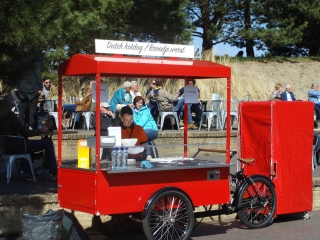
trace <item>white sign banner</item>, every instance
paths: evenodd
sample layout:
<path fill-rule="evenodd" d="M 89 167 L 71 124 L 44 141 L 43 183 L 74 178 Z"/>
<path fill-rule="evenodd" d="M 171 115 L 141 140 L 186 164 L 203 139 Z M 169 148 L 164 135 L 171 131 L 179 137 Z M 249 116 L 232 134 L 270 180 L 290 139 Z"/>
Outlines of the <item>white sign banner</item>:
<path fill-rule="evenodd" d="M 168 44 L 150 43 L 142 42 L 120 41 L 107 40 L 95 39 L 95 52 L 98 53 L 121 54 L 134 55 L 138 55 L 166 57 L 194 58 L 194 45 L 184 45 Z"/>
<path fill-rule="evenodd" d="M 198 103 L 198 96 L 199 92 L 198 91 L 198 87 L 194 86 L 186 86 L 185 85 L 184 90 L 185 103 Z"/>
<path fill-rule="evenodd" d="M 106 83 L 102 83 L 101 81 L 100 86 L 100 102 L 109 102 L 108 88 L 108 84 Z M 95 83 L 96 83 L 94 80 L 92 87 L 92 96 L 93 102 L 96 102 L 96 88 Z"/>

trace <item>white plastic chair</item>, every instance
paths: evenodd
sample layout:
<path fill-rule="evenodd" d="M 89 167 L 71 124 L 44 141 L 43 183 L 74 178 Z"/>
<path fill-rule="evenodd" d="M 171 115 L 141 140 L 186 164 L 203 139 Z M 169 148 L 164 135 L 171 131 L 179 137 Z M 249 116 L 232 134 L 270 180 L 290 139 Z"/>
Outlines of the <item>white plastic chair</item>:
<path fill-rule="evenodd" d="M 231 130 L 235 119 L 237 119 L 238 122 L 238 106 L 241 101 L 231 101 L 231 109 L 230 113 L 231 123 Z M 222 117 L 221 126 L 222 131 L 226 126 L 226 120 L 227 114 L 226 107 L 226 103 L 224 100 L 223 105 L 221 112 L 221 119 Z"/>
<path fill-rule="evenodd" d="M 92 102 L 91 105 L 90 111 L 86 112 L 83 111 L 79 112 L 74 112 L 73 115 L 73 129 L 72 127 L 73 131 L 75 126 L 76 121 L 75 120 L 81 116 L 81 115 L 85 117 L 86 126 L 89 132 L 90 128 L 91 124 L 90 125 L 90 120 L 91 116 L 95 114 L 94 110 L 95 108 L 95 102 Z"/>
<path fill-rule="evenodd" d="M 36 182 L 36 181 L 32 165 L 31 157 L 30 154 L 27 154 L 26 146 L 24 138 L 20 136 L 6 135 L 0 135 L 0 147 L 1 159 L 0 163 L 4 160 L 6 161 L 7 173 L 7 183 L 8 185 L 11 177 L 13 163 L 18 160 L 24 159 L 28 161 L 30 168 L 31 172 L 34 182 Z M 24 146 L 24 153 L 20 154 L 6 154 L 5 147 L 5 139 L 7 138 L 13 138 L 16 140 L 14 141 L 19 141 L 23 142 Z"/>
<path fill-rule="evenodd" d="M 56 125 L 56 127 L 58 130 L 60 125 L 61 125 L 59 120 L 58 117 L 58 112 L 55 112 L 55 106 L 54 106 L 56 102 L 55 100 L 46 100 L 46 107 L 48 112 L 50 116 L 54 117 Z M 67 128 L 67 126 L 65 126 L 65 131 Z M 65 102 L 61 103 L 64 104 L 64 103 Z"/>
<path fill-rule="evenodd" d="M 215 123 L 216 129 L 221 128 L 221 105 L 223 100 L 219 99 L 221 100 L 211 100 L 212 106 L 210 111 L 203 112 L 201 118 L 199 126 L 199 132 L 200 130 L 202 125 L 203 117 L 205 116 L 207 119 L 208 124 L 207 125 L 208 130 L 209 132 L 211 127 L 212 121 L 212 120 L 215 116 Z"/>
<path fill-rule="evenodd" d="M 170 120 L 172 128 L 173 130 L 173 125 L 172 116 L 175 120 L 177 125 L 178 130 L 180 130 L 179 125 L 179 120 L 177 112 L 174 111 L 173 108 L 174 110 L 173 104 L 171 111 L 168 111 L 164 112 L 160 110 L 160 107 L 158 101 L 157 102 L 157 106 L 159 111 L 158 120 L 157 118 L 157 123 L 158 125 L 160 120 L 160 130 L 162 130 L 165 118 L 168 116 L 170 117 Z"/>

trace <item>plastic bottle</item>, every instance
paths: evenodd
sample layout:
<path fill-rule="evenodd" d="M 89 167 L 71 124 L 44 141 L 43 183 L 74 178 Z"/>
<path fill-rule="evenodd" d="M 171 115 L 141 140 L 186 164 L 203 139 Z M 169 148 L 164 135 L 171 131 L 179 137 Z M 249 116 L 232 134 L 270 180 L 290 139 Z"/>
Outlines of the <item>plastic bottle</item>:
<path fill-rule="evenodd" d="M 120 147 L 118 147 L 117 156 L 116 160 L 117 158 L 117 168 L 118 170 L 122 169 L 122 148 Z"/>
<path fill-rule="evenodd" d="M 122 169 L 127 169 L 127 163 L 128 155 L 127 148 L 125 147 L 123 147 L 122 154 Z"/>
<path fill-rule="evenodd" d="M 112 170 L 116 170 L 117 168 L 117 151 L 115 147 L 113 147 L 112 150 L 111 154 L 112 160 Z"/>

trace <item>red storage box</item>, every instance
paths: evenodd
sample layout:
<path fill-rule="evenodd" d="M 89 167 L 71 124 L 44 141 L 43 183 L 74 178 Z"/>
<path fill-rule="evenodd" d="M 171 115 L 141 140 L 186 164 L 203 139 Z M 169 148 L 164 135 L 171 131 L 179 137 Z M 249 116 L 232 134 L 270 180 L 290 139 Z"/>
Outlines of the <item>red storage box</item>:
<path fill-rule="evenodd" d="M 314 132 L 314 106 L 312 102 L 298 101 L 291 102 L 283 101 L 268 101 L 266 102 L 243 102 L 239 106 L 238 156 L 245 158 L 254 157 L 256 160 L 253 166 L 247 167 L 245 174 L 249 175 L 256 174 L 262 174 L 268 177 L 273 176 L 273 182 L 275 186 L 277 202 L 276 214 L 284 214 L 309 211 L 312 211 L 312 148 Z"/>

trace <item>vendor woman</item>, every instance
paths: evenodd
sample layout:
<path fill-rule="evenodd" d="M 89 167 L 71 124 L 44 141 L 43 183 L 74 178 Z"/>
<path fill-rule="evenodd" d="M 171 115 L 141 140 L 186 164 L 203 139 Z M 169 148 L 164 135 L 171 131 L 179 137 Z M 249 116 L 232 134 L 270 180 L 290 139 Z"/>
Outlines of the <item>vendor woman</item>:
<path fill-rule="evenodd" d="M 137 141 L 135 145 L 139 146 L 142 145 L 146 145 L 148 139 L 142 127 L 133 123 L 133 113 L 132 109 L 128 106 L 124 106 L 121 110 L 120 112 L 121 124 L 120 123 L 121 129 L 121 135 L 122 139 L 138 138 L 137 139 Z M 145 151 L 140 154 L 136 154 L 132 155 L 129 152 L 129 158 L 135 158 L 136 160 L 140 160 L 145 159 Z"/>
<path fill-rule="evenodd" d="M 120 125 L 121 127 L 121 133 L 122 139 L 134 138 L 138 139 L 136 143 L 137 146 L 142 145 L 144 145 L 148 140 L 148 139 L 142 127 L 133 123 L 133 113 L 132 109 L 128 106 L 124 106 L 121 110 L 120 112 L 121 120 L 122 121 Z"/>

